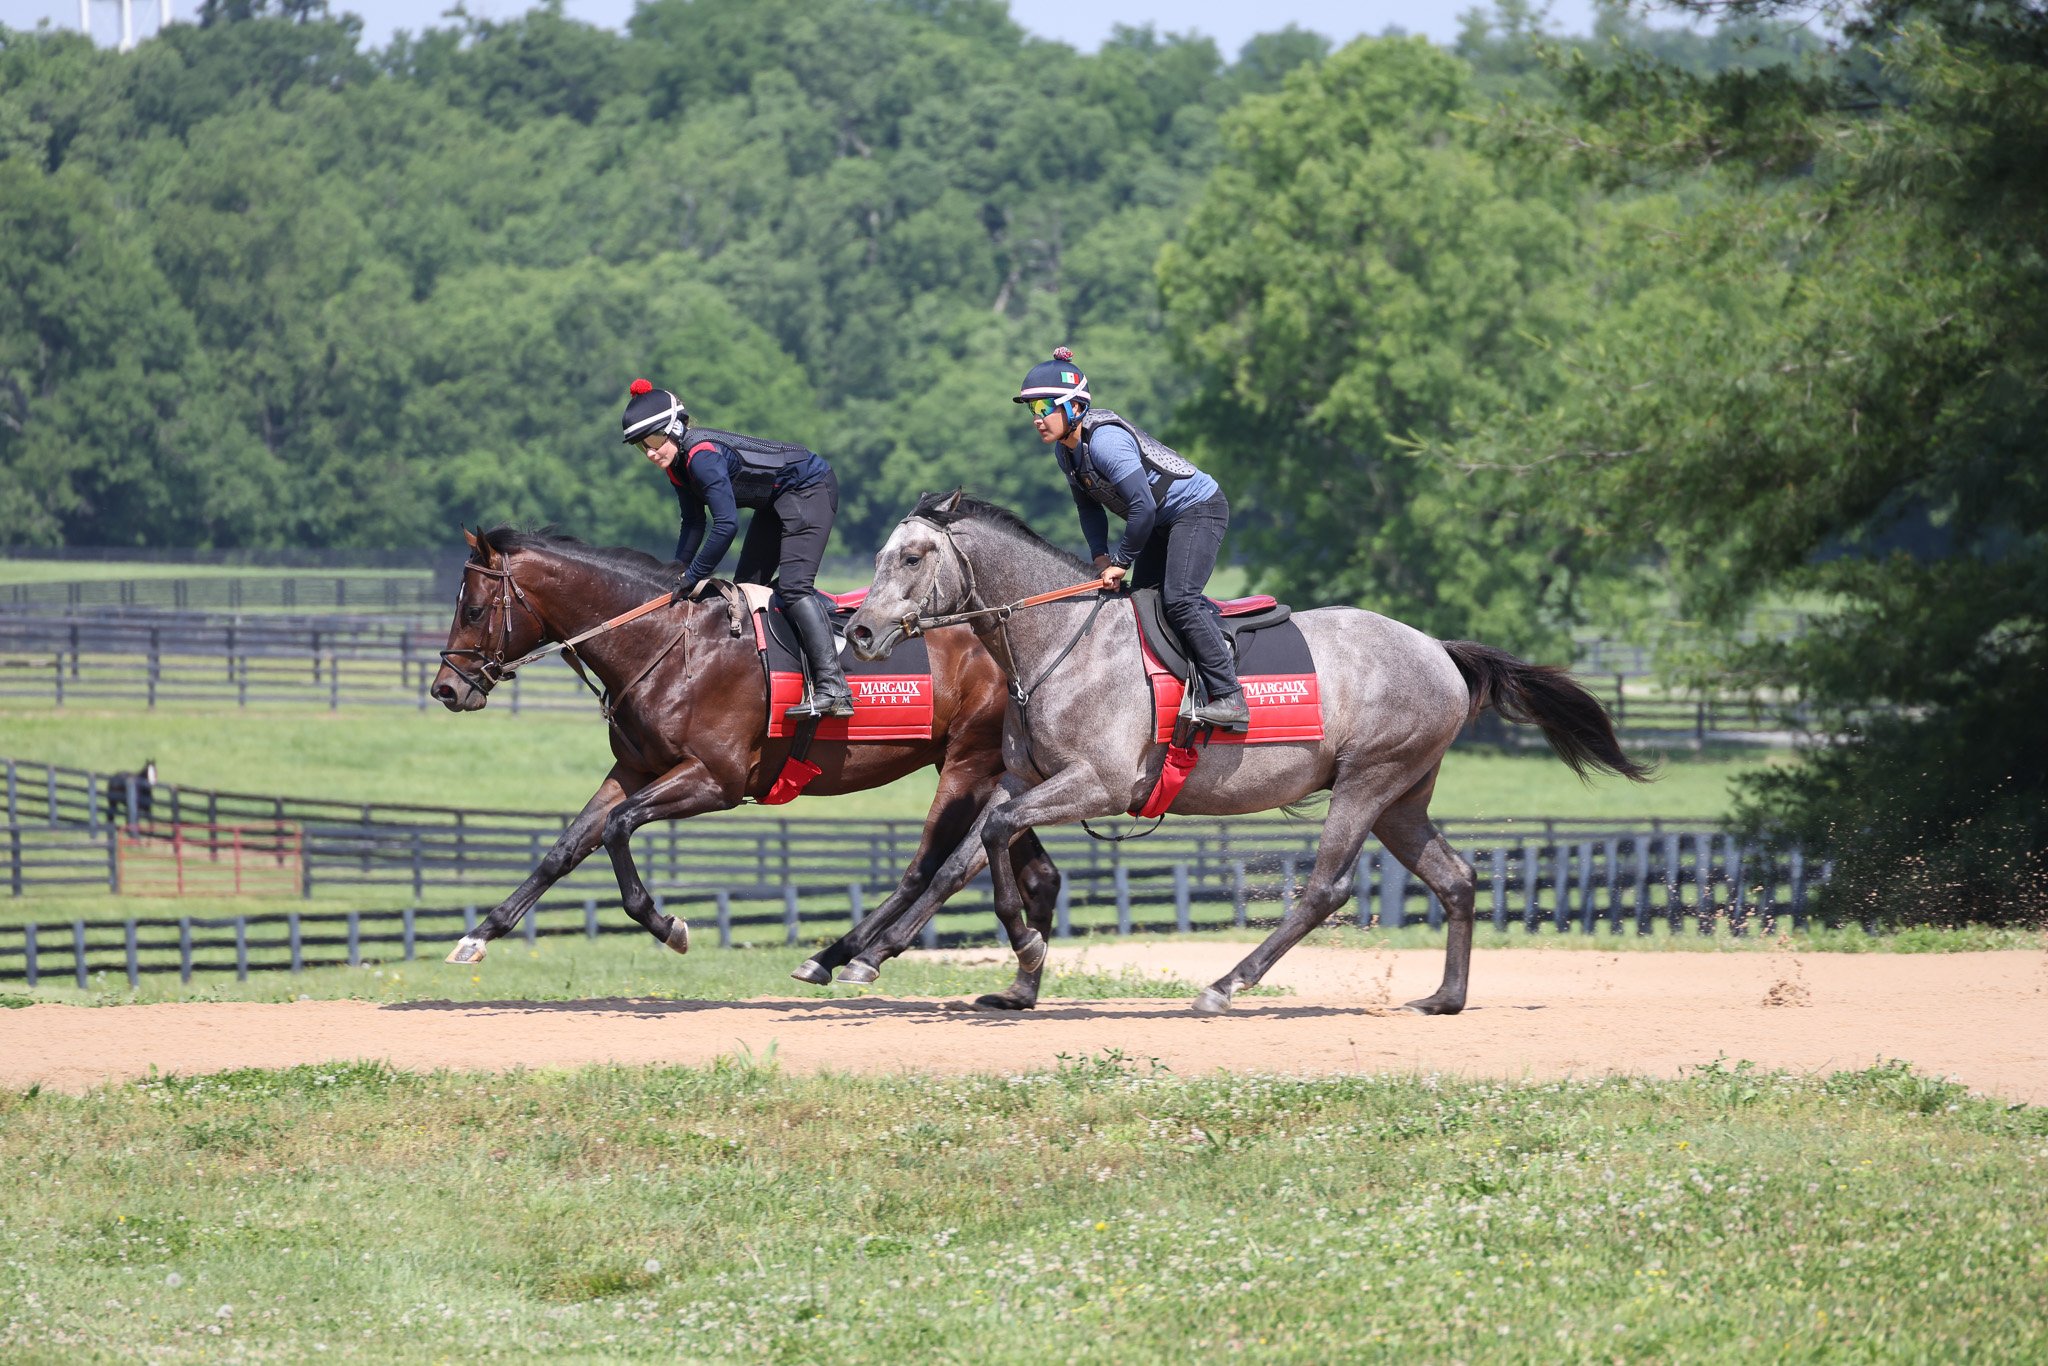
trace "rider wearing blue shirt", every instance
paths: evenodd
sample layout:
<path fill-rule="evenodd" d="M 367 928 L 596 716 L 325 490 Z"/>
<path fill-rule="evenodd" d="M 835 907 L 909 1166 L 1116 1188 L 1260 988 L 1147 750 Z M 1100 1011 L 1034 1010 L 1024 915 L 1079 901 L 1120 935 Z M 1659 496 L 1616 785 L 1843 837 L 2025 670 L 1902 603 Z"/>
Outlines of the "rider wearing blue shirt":
<path fill-rule="evenodd" d="M 675 559 L 686 566 L 678 592 L 686 594 L 715 573 L 737 533 L 739 508 L 755 509 L 733 576 L 736 582 L 766 584 L 775 576 L 778 600 L 805 653 L 812 687 L 807 697 L 787 713 L 793 717 L 853 715 L 853 705 L 825 609 L 815 590 L 815 579 L 838 507 L 837 479 L 825 459 L 804 447 L 715 430 L 692 429 L 686 408 L 677 395 L 636 379 L 621 423 L 626 442 L 641 446 L 651 462 L 663 470 L 676 492 L 681 521 Z"/>
<path fill-rule="evenodd" d="M 1230 651 L 1206 592 L 1229 520 L 1229 505 L 1215 480 L 1114 412 L 1092 406 L 1087 380 L 1064 346 L 1050 360 L 1031 368 L 1013 402 L 1028 404 L 1041 440 L 1052 445 L 1077 507 L 1083 533 L 1105 587 L 1114 588 L 1128 575 L 1133 587 L 1159 587 L 1165 615 L 1195 663 L 1206 699 L 1192 712 L 1195 722 L 1240 731 L 1248 729 L 1249 715 Z M 1124 533 L 1113 550 L 1108 543 L 1108 512 L 1125 517 Z"/>

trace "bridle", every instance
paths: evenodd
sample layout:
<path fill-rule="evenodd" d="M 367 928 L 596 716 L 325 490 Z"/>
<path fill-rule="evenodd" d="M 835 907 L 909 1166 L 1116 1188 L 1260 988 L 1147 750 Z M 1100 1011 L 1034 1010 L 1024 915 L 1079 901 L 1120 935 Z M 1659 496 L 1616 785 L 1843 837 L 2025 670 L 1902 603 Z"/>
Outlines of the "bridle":
<path fill-rule="evenodd" d="M 559 652 L 598 701 L 607 722 L 613 725 L 618 701 L 665 657 L 682 637 L 680 633 L 642 668 L 632 681 L 613 695 L 595 685 L 574 646 L 626 624 L 674 602 L 673 594 L 664 593 L 576 635 L 556 641 L 545 641 L 518 659 L 506 661 L 511 645 L 513 602 L 537 622 L 544 637 L 553 631 L 509 571 L 472 560 L 465 562 L 463 586 L 458 596 L 458 613 L 466 606 L 470 572 L 498 581 L 485 613 L 484 641 L 490 638 L 493 620 L 498 622 L 499 646 L 494 654 L 479 646 L 445 648 L 439 652 L 443 664 L 477 692 L 487 696 L 497 682 L 515 677 L 519 668 Z M 457 656 L 474 656 L 479 661 L 474 671 L 457 662 Z"/>

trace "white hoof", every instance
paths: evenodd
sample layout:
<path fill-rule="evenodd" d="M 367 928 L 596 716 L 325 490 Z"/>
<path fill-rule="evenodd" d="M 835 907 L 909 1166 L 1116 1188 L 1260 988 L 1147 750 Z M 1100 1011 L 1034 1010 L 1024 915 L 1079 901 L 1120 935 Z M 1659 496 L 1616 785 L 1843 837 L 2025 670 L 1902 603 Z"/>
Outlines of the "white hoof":
<path fill-rule="evenodd" d="M 837 978 L 841 983 L 862 985 L 872 983 L 879 978 L 879 968 L 860 962 L 854 962 L 841 969 Z"/>
<path fill-rule="evenodd" d="M 665 941 L 668 947 L 678 954 L 687 954 L 689 950 L 689 931 L 686 921 L 680 916 L 673 916 L 671 929 Z"/>
<path fill-rule="evenodd" d="M 451 964 L 473 964 L 482 962 L 486 956 L 487 942 L 475 936 L 465 936 L 457 944 L 444 961 Z"/>
<path fill-rule="evenodd" d="M 829 985 L 832 979 L 832 973 L 820 965 L 814 958 L 806 961 L 790 973 L 791 977 L 798 981 L 817 986 Z"/>
<path fill-rule="evenodd" d="M 1191 1007 L 1198 1015 L 1216 1015 L 1228 1011 L 1232 1004 L 1232 994 L 1211 986 L 1203 990 L 1194 1000 Z"/>
<path fill-rule="evenodd" d="M 1048 949 L 1046 942 L 1036 930 L 1028 931 L 1026 942 L 1016 950 L 1019 970 L 1024 973 L 1037 971 L 1045 961 Z"/>

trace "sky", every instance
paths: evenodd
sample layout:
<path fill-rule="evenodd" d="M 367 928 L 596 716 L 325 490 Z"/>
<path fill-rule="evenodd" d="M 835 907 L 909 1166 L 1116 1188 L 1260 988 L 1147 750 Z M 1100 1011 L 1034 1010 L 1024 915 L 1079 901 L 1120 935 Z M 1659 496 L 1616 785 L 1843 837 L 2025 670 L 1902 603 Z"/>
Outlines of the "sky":
<path fill-rule="evenodd" d="M 1460 30 L 1457 15 L 1476 0 L 1263 0 L 1249 5 L 1242 0 L 1090 0 L 1086 3 L 1012 0 L 1011 15 L 1027 31 L 1093 51 L 1117 24 L 1140 26 L 1148 23 L 1163 32 L 1199 32 L 1215 39 L 1226 58 L 1233 58 L 1246 38 L 1293 24 L 1342 42 L 1363 34 L 1377 34 L 1392 26 L 1448 44 Z M 445 0 L 330 0 L 333 11 L 355 13 L 365 21 L 365 44 L 382 47 L 397 29 L 419 30 L 437 25 Z M 0 0 L 0 24 L 33 30 L 41 19 L 70 30 L 79 25 L 79 0 Z M 564 10 L 570 17 L 613 28 L 621 27 L 635 6 L 633 0 L 566 0 Z M 1552 0 L 1549 27 L 1564 33 L 1585 33 L 1591 30 L 1592 0 Z M 119 6 L 112 0 L 87 0 L 94 34 L 104 45 L 113 43 L 119 34 Z M 531 7 L 528 0 L 465 0 L 470 13 L 482 18 L 511 18 Z M 133 23 L 138 41 L 155 32 L 162 0 L 133 0 Z M 191 18 L 198 8 L 198 0 L 169 0 L 173 20 Z"/>

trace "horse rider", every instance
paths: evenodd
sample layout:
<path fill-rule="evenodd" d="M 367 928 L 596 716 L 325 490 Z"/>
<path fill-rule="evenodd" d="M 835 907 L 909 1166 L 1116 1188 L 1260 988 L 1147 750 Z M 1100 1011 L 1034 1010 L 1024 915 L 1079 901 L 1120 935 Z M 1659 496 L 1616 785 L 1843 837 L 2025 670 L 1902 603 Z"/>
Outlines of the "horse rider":
<path fill-rule="evenodd" d="M 1028 372 L 1013 402 L 1028 405 L 1041 441 L 1051 445 L 1075 500 L 1083 532 L 1104 587 L 1113 590 L 1128 576 L 1132 587 L 1160 587 L 1166 616 L 1193 661 L 1202 683 L 1203 701 L 1191 714 L 1195 724 L 1247 731 L 1250 717 L 1233 659 L 1218 622 L 1219 614 L 1205 594 L 1229 521 L 1229 504 L 1214 479 L 1113 411 L 1092 406 L 1088 381 L 1064 346 Z M 1108 546 L 1106 509 L 1125 519 L 1124 533 L 1113 550 Z"/>
<path fill-rule="evenodd" d="M 624 441 L 639 446 L 675 487 L 682 520 L 674 559 L 686 566 L 677 593 L 686 596 L 714 573 L 738 531 L 738 508 L 754 509 L 734 575 L 735 582 L 765 584 L 778 573 L 777 595 L 784 615 L 794 628 L 808 664 L 811 687 L 805 698 L 785 713 L 793 718 L 853 715 L 854 708 L 827 614 L 814 583 L 838 507 L 838 484 L 829 463 L 806 447 L 706 428 L 694 428 L 682 399 L 644 379 L 635 379 L 622 419 Z"/>

